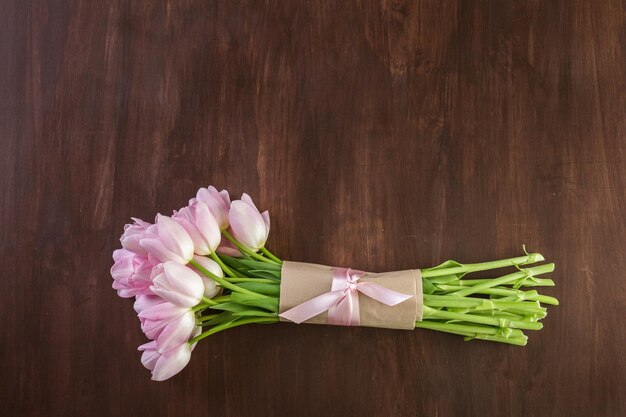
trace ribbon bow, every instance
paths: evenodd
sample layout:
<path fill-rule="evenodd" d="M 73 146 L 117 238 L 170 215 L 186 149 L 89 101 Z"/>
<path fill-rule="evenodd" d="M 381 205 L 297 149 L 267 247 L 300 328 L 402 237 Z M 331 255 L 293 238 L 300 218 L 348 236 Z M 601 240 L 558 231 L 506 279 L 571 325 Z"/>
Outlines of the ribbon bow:
<path fill-rule="evenodd" d="M 345 268 L 332 268 L 333 276 L 331 291 L 317 296 L 280 314 L 279 316 L 299 324 L 328 310 L 327 323 L 332 325 L 355 326 L 360 326 L 359 296 L 358 292 L 389 306 L 397 305 L 413 296 L 391 290 L 371 282 L 359 282 L 360 278 L 364 276 L 366 272 Z"/>

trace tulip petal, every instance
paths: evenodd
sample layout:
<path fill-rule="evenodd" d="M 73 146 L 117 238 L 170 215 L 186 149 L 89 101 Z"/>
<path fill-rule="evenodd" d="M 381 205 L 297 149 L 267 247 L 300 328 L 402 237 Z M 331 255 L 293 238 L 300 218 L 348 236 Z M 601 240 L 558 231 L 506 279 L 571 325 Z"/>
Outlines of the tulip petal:
<path fill-rule="evenodd" d="M 151 224 L 136 218 L 131 218 L 134 220 L 134 224 L 126 224 L 124 227 L 124 232 L 120 239 L 123 247 L 134 253 L 146 255 L 146 251 L 139 243 L 142 238 L 146 237 L 149 228 Z"/>
<path fill-rule="evenodd" d="M 117 290 L 120 297 L 127 298 L 137 295 L 149 293 L 148 287 L 151 283 L 150 278 L 150 272 L 152 267 L 146 257 L 124 249 L 114 251 L 113 256 L 115 262 L 110 271 L 113 279 L 112 287 Z"/>
<path fill-rule="evenodd" d="M 227 206 L 230 206 L 231 201 L 230 198 L 229 194 L 227 190 L 223 190 L 219 192 L 219 194 L 222 198 L 222 199 Z M 209 188 L 213 188 L 213 190 L 218 191 L 213 187 L 212 186 Z"/>
<path fill-rule="evenodd" d="M 168 323 L 160 334 L 157 339 L 157 347 L 158 351 L 163 352 L 167 351 L 189 340 L 192 333 L 196 327 L 194 314 L 189 309 L 188 313 Z"/>
<path fill-rule="evenodd" d="M 157 321 L 161 321 L 170 319 L 178 317 L 184 314 L 188 311 L 188 308 L 183 308 L 176 305 L 170 302 L 164 300 L 160 303 L 156 303 L 152 305 L 148 306 L 138 313 L 138 317 L 145 319 Z"/>
<path fill-rule="evenodd" d="M 138 314 L 141 324 L 141 329 L 148 338 L 155 340 L 159 337 L 165 328 L 169 323 L 177 320 L 190 311 L 188 308 L 181 308 L 169 302 L 165 302 L 148 307 Z"/>
<path fill-rule="evenodd" d="M 180 293 L 174 292 L 168 289 L 162 288 L 157 286 L 153 286 L 149 288 L 153 293 L 178 306 L 191 308 L 199 303 L 198 299 Z M 160 280 L 158 284 L 162 284 L 162 280 Z M 155 279 L 155 284 L 157 283 Z"/>
<path fill-rule="evenodd" d="M 194 253 L 205 255 L 211 253 L 210 248 L 200 229 L 193 222 L 192 216 L 188 213 L 189 209 L 186 207 L 179 212 L 175 217 L 175 220 L 185 228 L 191 238 L 193 242 L 194 248 Z"/>
<path fill-rule="evenodd" d="M 196 327 L 192 333 L 190 339 L 194 338 L 202 333 L 202 327 L 200 326 L 196 326 Z M 197 342 L 191 345 L 191 349 L 193 352 L 193 350 L 197 344 Z"/>
<path fill-rule="evenodd" d="M 197 191 L 195 202 L 190 201 L 190 205 L 192 205 L 196 202 L 201 201 L 205 203 L 214 217 L 219 226 L 220 230 L 224 230 L 228 228 L 229 225 L 228 220 L 228 214 L 230 207 L 230 198 L 228 192 L 224 190 L 218 192 L 216 188 L 210 185 L 208 188 L 201 188 Z"/>
<path fill-rule="evenodd" d="M 270 220 L 269 211 L 265 210 L 267 211 L 262 212 L 261 215 L 264 221 L 266 226 L 265 237 L 265 241 L 267 241 L 268 235 L 269 237 L 270 225 Z"/>
<path fill-rule="evenodd" d="M 230 224 L 234 235 L 237 240 L 247 247 L 255 251 L 259 250 L 265 244 L 267 233 L 265 222 L 262 216 L 254 206 L 241 200 L 236 200 L 231 203 L 231 208 L 229 214 Z"/>
<path fill-rule="evenodd" d="M 138 347 L 138 350 L 143 352 L 141 357 L 141 361 L 144 367 L 152 371 L 154 368 L 160 356 L 156 349 L 156 341 L 152 341 Z"/>
<path fill-rule="evenodd" d="M 173 261 L 183 264 L 187 263 L 186 259 L 171 251 L 167 248 L 165 246 L 161 240 L 157 238 L 145 238 L 140 241 L 141 246 L 148 251 L 152 255 L 162 262 Z"/>
<path fill-rule="evenodd" d="M 158 304 L 161 304 L 166 302 L 165 300 L 157 296 L 153 295 L 138 295 L 133 305 L 135 310 L 138 314 L 147 309 Z"/>
<path fill-rule="evenodd" d="M 133 254 L 134 253 L 126 249 L 122 248 L 123 249 L 117 249 L 113 251 L 112 257 L 115 263 L 121 260 L 126 259 L 132 256 Z"/>
<path fill-rule="evenodd" d="M 183 227 L 170 217 L 159 214 L 157 216 L 157 224 L 159 237 L 168 249 L 181 255 L 185 261 L 181 263 L 186 263 L 192 258 L 194 247 L 192 239 Z"/>
<path fill-rule="evenodd" d="M 204 286 L 204 294 L 203 292 L 204 297 L 211 299 L 212 298 L 219 294 L 221 290 L 221 287 L 218 287 L 216 283 L 212 279 L 204 277 L 202 277 L 203 282 Z"/>
<path fill-rule="evenodd" d="M 194 255 L 193 259 L 205 269 L 217 276 L 221 277 L 225 276 L 219 264 L 211 259 L 210 259 L 205 256 Z"/>
<path fill-rule="evenodd" d="M 195 210 L 195 225 L 201 232 L 207 244 L 208 244 L 209 252 L 214 252 L 219 245 L 221 238 L 220 226 L 206 204 L 202 202 L 199 202 L 194 206 Z"/>
<path fill-rule="evenodd" d="M 116 250 L 114 253 L 114 258 L 115 262 L 110 271 L 112 278 L 116 281 L 127 281 L 128 277 L 133 273 L 133 256 L 135 255 L 128 251 Z M 127 256 L 128 253 L 131 256 Z"/>
<path fill-rule="evenodd" d="M 174 262 L 167 262 L 163 264 L 163 272 L 156 275 L 153 279 L 154 284 L 149 288 L 153 293 L 181 307 L 193 307 L 199 303 L 204 293 L 204 285 L 199 275 L 188 267 Z"/>
<path fill-rule="evenodd" d="M 180 372 L 189 362 L 191 357 L 191 348 L 187 342 L 180 345 L 180 346 L 162 354 L 156 363 L 152 372 L 152 380 L 161 381 L 168 379 Z"/>
<path fill-rule="evenodd" d="M 243 193 L 241 199 L 243 201 L 251 205 L 257 212 L 258 210 L 258 209 L 251 198 L 247 193 Z"/>
<path fill-rule="evenodd" d="M 201 298 L 201 295 L 203 288 L 200 277 L 197 273 L 190 268 L 174 262 L 168 262 L 164 264 L 164 271 L 173 289 L 181 292 L 185 292 L 193 297 Z"/>
<path fill-rule="evenodd" d="M 267 210 L 263 212 L 262 211 L 261 215 L 263 219 L 268 230 L 269 230 L 270 226 L 270 220 L 269 211 Z"/>
<path fill-rule="evenodd" d="M 145 229 L 147 229 L 150 225 L 151 227 L 151 223 L 142 220 L 142 219 L 134 217 L 131 217 L 131 218 L 136 224 Z"/>

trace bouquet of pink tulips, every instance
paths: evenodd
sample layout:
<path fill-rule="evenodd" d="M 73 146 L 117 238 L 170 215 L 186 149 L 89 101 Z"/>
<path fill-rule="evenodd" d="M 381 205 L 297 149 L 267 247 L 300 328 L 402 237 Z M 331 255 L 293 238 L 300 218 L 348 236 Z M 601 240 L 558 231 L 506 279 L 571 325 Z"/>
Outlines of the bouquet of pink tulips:
<path fill-rule="evenodd" d="M 555 285 L 552 280 L 537 276 L 554 271 L 554 264 L 528 265 L 545 260 L 539 253 L 529 253 L 513 258 L 475 264 L 463 264 L 449 260 L 435 267 L 378 274 L 350 269 L 284 261 L 264 247 L 271 227 L 268 211 L 261 213 L 247 194 L 232 202 L 227 191 L 218 191 L 212 186 L 200 190 L 187 206 L 169 216 L 158 214 L 154 224 L 137 219 L 125 226 L 121 240 L 122 248 L 114 251 L 111 272 L 114 288 L 120 297 L 135 298 L 134 306 L 145 334 L 151 341 L 140 346 L 142 364 L 151 371 L 153 380 L 165 380 L 180 372 L 188 363 L 196 343 L 215 333 L 237 326 L 254 323 L 268 324 L 282 321 L 352 326 L 357 325 L 403 329 L 423 328 L 461 335 L 467 340 L 478 339 L 524 346 L 528 339 L 522 330 L 540 330 L 547 311 L 542 304 L 559 305 L 556 299 L 525 288 Z M 464 279 L 467 274 L 505 267 L 514 268 L 511 272 L 496 278 Z"/>

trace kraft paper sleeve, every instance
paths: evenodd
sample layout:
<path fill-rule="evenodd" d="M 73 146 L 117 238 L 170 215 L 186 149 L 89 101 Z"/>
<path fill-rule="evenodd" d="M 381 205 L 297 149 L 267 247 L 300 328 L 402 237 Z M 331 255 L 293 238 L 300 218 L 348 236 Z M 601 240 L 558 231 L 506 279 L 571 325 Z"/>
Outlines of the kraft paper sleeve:
<path fill-rule="evenodd" d="M 420 269 L 375 273 L 366 272 L 359 282 L 372 282 L 387 288 L 402 293 L 415 296 L 394 306 L 388 306 L 359 293 L 360 316 L 361 326 L 397 329 L 415 329 L 415 321 L 421 321 L 422 317 L 423 303 L 422 282 Z M 331 290 L 333 276 L 332 267 L 318 264 L 284 261 L 282 266 L 280 292 L 280 314 L 313 298 Z M 318 324 L 326 324 L 327 313 L 325 312 L 305 321 L 305 323 Z"/>

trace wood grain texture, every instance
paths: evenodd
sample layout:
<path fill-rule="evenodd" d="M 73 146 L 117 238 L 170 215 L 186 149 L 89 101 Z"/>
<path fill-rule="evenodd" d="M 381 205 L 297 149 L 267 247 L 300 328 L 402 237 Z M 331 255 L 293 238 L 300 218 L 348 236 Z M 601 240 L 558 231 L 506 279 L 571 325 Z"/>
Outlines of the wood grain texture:
<path fill-rule="evenodd" d="M 626 256 L 626 50 L 625 3 L 617 1 L 353 1 L 49 1 L 1 0 L 0 43 L 0 313 L 1 407 L 3 416 L 557 416 L 622 416 L 626 414 Z M 181 207 L 200 185 L 226 186 L 235 196 L 245 191 L 272 214 L 273 227 L 268 247 L 285 258 L 379 271 L 430 266 L 449 258 L 470 262 L 518 255 L 523 243 L 557 263 L 557 287 L 547 292 L 561 300 L 525 348 L 464 341 L 459 337 L 431 332 L 295 325 L 247 326 L 216 335 L 195 349 L 190 367 L 167 383 L 152 383 L 135 350 L 144 340 L 129 300 L 118 299 L 110 287 L 110 256 L 130 215 L 148 219 Z"/>

